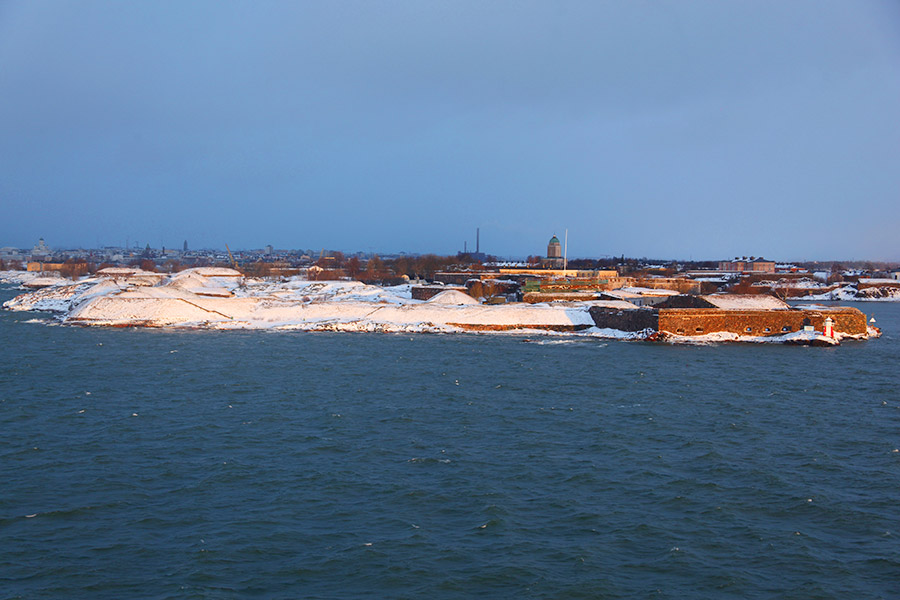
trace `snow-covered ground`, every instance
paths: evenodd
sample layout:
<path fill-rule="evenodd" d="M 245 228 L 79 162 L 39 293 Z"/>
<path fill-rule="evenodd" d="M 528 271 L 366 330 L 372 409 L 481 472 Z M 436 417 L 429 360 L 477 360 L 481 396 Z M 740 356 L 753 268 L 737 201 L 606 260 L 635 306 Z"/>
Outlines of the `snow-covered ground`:
<path fill-rule="evenodd" d="M 46 274 L 38 272 L 18 271 L 0 271 L 0 283 L 5 284 L 9 284 L 22 286 L 23 285 L 41 278 L 45 278 Z M 62 281 L 66 281 L 61 278 L 53 278 Z"/>
<path fill-rule="evenodd" d="M 411 284 L 383 288 L 354 281 L 311 281 L 295 278 L 277 281 L 247 278 L 229 269 L 196 268 L 170 275 L 144 272 L 137 269 L 112 269 L 75 281 L 56 277 L 45 286 L 19 295 L 2 305 L 10 311 L 53 311 L 63 323 L 103 326 L 191 327 L 189 328 L 406 332 L 511 332 L 532 335 L 567 335 L 589 338 L 633 340 L 658 339 L 655 331 L 628 332 L 596 328 L 588 309 L 597 304 L 613 304 L 624 310 L 634 306 L 625 302 L 574 302 L 560 301 L 536 304 L 513 303 L 488 306 L 459 291 L 448 289 L 425 301 L 411 299 Z M 761 337 L 728 334 L 682 337 L 665 334 L 661 338 L 676 343 L 707 343 L 728 341 L 771 342 L 797 342 L 796 335 Z M 37 274 L 0 271 L 0 282 L 23 285 L 35 279 Z M 746 308 L 747 298 L 717 295 L 713 298 L 734 308 Z M 760 301 L 759 296 L 751 298 L 755 307 Z"/>
<path fill-rule="evenodd" d="M 278 282 L 247 278 L 227 269 L 215 270 L 190 269 L 164 278 L 137 271 L 110 272 L 72 282 L 61 278 L 58 283 L 19 296 L 3 304 L 6 309 L 24 311 L 31 310 L 57 312 L 63 322 L 73 324 L 117 326 L 194 327 L 220 329 L 277 329 L 410 332 L 500 331 L 525 329 L 560 331 L 572 331 L 594 327 L 588 304 L 573 303 L 482 305 L 468 295 L 449 289 L 426 301 L 411 300 L 410 286 L 378 287 L 351 281 L 307 281 L 294 278 Z"/>
<path fill-rule="evenodd" d="M 861 290 L 857 289 L 856 285 L 847 285 L 828 292 L 794 298 L 791 300 L 818 301 L 900 301 L 900 288 L 887 286 L 881 286 L 867 287 Z"/>

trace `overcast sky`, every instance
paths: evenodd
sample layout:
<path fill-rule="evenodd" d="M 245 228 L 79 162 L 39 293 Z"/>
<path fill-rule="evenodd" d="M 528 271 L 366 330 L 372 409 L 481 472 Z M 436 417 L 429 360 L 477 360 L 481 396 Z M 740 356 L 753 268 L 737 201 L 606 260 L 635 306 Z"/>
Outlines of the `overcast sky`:
<path fill-rule="evenodd" d="M 705 259 L 754 254 L 777 260 L 826 259 L 900 259 L 900 3 L 893 1 L 561 1 L 169 2 L 0 2 L 0 246 L 31 247 L 42 235 L 51 247 L 122 245 L 127 240 L 158 247 L 263 247 L 453 253 L 474 242 L 476 226 L 481 228 L 482 251 L 512 257 L 544 253 L 549 236 L 569 230 L 569 256 L 618 255 Z"/>

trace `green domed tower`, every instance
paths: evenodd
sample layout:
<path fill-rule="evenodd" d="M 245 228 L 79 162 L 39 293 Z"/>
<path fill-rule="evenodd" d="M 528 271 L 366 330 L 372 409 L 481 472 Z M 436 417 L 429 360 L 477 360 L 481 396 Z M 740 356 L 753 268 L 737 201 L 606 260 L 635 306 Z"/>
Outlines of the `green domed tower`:
<path fill-rule="evenodd" d="M 558 238 L 554 235 L 550 240 L 548 244 L 547 251 L 547 257 L 553 259 L 557 259 L 562 258 L 562 250 L 560 242 Z"/>

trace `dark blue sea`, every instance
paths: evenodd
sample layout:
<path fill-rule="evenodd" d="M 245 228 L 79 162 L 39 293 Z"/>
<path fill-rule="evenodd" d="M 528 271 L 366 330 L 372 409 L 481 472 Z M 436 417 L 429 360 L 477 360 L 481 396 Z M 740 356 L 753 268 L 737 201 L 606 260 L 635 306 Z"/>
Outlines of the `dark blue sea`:
<path fill-rule="evenodd" d="M 884 338 L 832 348 L 744 345 L 695 346 L 488 335 L 420 335 L 180 331 L 78 328 L 27 322 L 46 314 L 0 312 L 0 598 L 54 599 L 183 598 L 897 598 L 900 590 L 900 304 L 856 304 L 879 321 Z M 17 292 L 0 289 L 0 301 Z"/>

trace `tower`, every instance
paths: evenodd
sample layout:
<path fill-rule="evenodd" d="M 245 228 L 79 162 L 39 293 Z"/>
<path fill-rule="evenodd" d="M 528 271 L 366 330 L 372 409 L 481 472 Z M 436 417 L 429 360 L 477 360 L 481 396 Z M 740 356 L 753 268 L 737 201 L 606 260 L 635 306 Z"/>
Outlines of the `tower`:
<path fill-rule="evenodd" d="M 562 258 L 562 250 L 560 242 L 558 238 L 554 235 L 550 240 L 547 247 L 547 258 L 554 259 L 558 259 Z"/>

